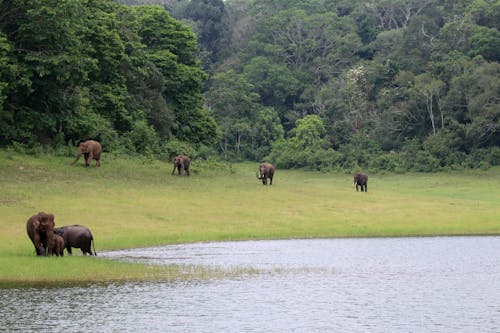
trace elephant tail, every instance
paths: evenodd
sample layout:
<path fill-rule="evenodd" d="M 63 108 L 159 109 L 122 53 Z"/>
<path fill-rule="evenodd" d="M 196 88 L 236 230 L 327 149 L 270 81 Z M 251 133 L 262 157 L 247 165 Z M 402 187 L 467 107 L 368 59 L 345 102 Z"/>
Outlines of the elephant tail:
<path fill-rule="evenodd" d="M 97 256 L 97 254 L 95 250 L 95 241 L 93 237 L 92 238 L 91 240 L 94 253 L 94 256 Z"/>

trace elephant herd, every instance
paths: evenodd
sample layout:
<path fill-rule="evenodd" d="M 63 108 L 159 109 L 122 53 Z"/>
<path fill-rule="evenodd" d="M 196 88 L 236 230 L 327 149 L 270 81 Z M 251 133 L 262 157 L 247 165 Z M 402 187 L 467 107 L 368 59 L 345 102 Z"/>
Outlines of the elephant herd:
<path fill-rule="evenodd" d="M 262 163 L 259 165 L 259 169 L 257 173 L 257 178 L 262 181 L 262 185 L 267 185 L 269 179 L 269 185 L 272 185 L 274 175 L 275 171 L 275 166 L 270 163 Z M 178 176 L 182 176 L 182 170 L 184 170 L 185 176 L 189 176 L 190 158 L 184 155 L 179 155 L 174 158 L 172 174 L 173 176 L 177 168 Z M 361 192 L 367 192 L 368 176 L 364 173 L 355 173 L 354 175 L 353 184 L 358 192 L 361 188 Z"/>
<path fill-rule="evenodd" d="M 50 213 L 40 212 L 28 218 L 26 226 L 28 235 L 34 245 L 37 256 L 64 256 L 64 247 L 71 256 L 73 247 L 80 248 L 83 254 L 96 255 L 92 234 L 87 227 L 80 225 L 71 225 L 55 228 L 54 215 Z M 91 245 L 94 245 L 94 250 L 92 253 Z"/>
<path fill-rule="evenodd" d="M 34 245 L 37 256 L 63 256 L 64 247 L 71 256 L 72 252 L 71 247 L 80 248 L 83 254 L 96 255 L 95 248 L 92 253 L 93 238 L 92 234 L 87 227 L 79 225 L 70 225 L 56 228 L 53 214 L 43 212 L 39 212 L 28 219 L 26 227 L 28 235 Z M 96 160 L 96 167 L 100 167 L 100 160 L 102 148 L 100 142 L 93 140 L 81 140 L 78 144 L 78 150 L 77 157 L 71 164 L 75 164 L 83 154 L 85 160 L 85 164 L 88 168 L 92 160 Z M 270 163 L 260 163 L 257 174 L 257 178 L 262 181 L 262 185 L 272 185 L 275 169 L 274 165 Z M 191 161 L 189 157 L 184 155 L 179 155 L 174 158 L 172 176 L 177 169 L 178 176 L 182 176 L 183 170 L 185 176 L 190 176 L 190 167 Z M 356 191 L 367 192 L 367 188 L 368 176 L 363 173 L 355 173 L 353 181 Z"/>
<path fill-rule="evenodd" d="M 76 159 L 71 164 L 75 164 L 80 158 L 83 153 L 86 166 L 88 167 L 94 158 L 96 161 L 96 166 L 99 167 L 102 148 L 100 142 L 93 140 L 81 140 L 78 144 L 78 151 Z M 185 176 L 190 176 L 190 167 L 191 161 L 189 157 L 184 155 L 177 155 L 173 161 L 173 166 L 172 175 L 174 175 L 177 169 L 178 176 L 182 176 L 183 170 Z M 263 185 L 267 185 L 269 179 L 269 185 L 272 185 L 275 168 L 271 163 L 263 163 L 259 165 L 259 169 L 257 174 L 257 178 L 262 181 Z M 355 173 L 353 184 L 358 192 L 360 187 L 362 192 L 367 192 L 367 188 L 368 176 L 363 173 Z"/>

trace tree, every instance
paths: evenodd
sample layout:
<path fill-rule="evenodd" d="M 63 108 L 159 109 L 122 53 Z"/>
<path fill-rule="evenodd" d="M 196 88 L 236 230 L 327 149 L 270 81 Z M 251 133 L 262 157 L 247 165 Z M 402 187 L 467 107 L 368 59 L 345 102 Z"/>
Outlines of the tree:
<path fill-rule="evenodd" d="M 325 139 L 326 131 L 323 123 L 321 118 L 316 115 L 309 115 L 301 119 L 297 120 L 297 126 L 295 130 L 295 138 L 297 145 L 298 149 L 314 148 L 318 148 L 322 147 L 325 143 Z"/>
<path fill-rule="evenodd" d="M 361 128 L 361 123 L 368 111 L 366 70 L 364 66 L 361 66 L 352 68 L 347 71 L 345 77 L 345 85 L 343 91 L 343 95 L 348 109 L 348 113 L 347 115 L 351 122 L 353 130 L 356 131 Z"/>
<path fill-rule="evenodd" d="M 435 103 L 436 104 L 441 116 L 441 128 L 445 129 L 444 128 L 444 116 L 442 111 L 439 105 L 439 101 L 446 85 L 442 81 L 432 78 L 428 73 L 424 73 L 415 77 L 415 84 L 414 88 L 418 94 L 422 95 L 425 99 L 426 110 L 427 110 L 432 127 L 433 134 L 436 135 L 436 130 L 434 110 Z"/>
<path fill-rule="evenodd" d="M 228 21 L 224 1 L 220 0 L 191 0 L 185 9 L 183 17 L 193 20 L 197 26 L 197 39 L 202 53 L 204 68 L 208 69 L 213 64 L 217 62 L 220 54 L 224 49 L 223 42 L 227 40 L 228 26 Z"/>
<path fill-rule="evenodd" d="M 283 136 L 283 130 L 279 122 L 277 114 L 272 108 L 263 108 L 259 103 L 260 97 L 255 91 L 254 86 L 247 81 L 244 76 L 233 71 L 215 74 L 211 82 L 211 88 L 206 94 L 206 103 L 220 126 L 222 134 L 219 143 L 220 150 L 226 158 L 234 157 L 238 159 L 253 158 L 262 158 L 273 140 Z"/>
<path fill-rule="evenodd" d="M 243 69 L 245 77 L 248 81 L 254 85 L 256 92 L 260 95 L 262 104 L 266 106 L 271 106 L 282 109 L 289 108 L 293 106 L 289 103 L 295 96 L 300 85 L 299 81 L 294 77 L 292 72 L 285 65 L 272 63 L 269 59 L 261 56 L 253 58 Z"/>
<path fill-rule="evenodd" d="M 496 62 L 500 61 L 500 33 L 498 29 L 494 28 L 490 28 L 478 26 L 473 26 L 471 35 L 469 38 L 469 50 L 468 54 L 472 57 L 480 55 L 487 60 Z"/>
<path fill-rule="evenodd" d="M 475 148 L 477 148 L 500 145 L 500 108 L 498 96 L 500 96 L 500 65 L 497 63 L 489 63 L 485 62 L 480 59 L 475 59 L 477 60 L 469 65 L 465 70 L 463 74 L 457 76 L 452 79 L 450 88 L 444 99 L 443 106 L 454 116 L 456 129 L 457 134 L 463 133 L 462 140 L 466 140 L 463 145 L 468 152 Z"/>
<path fill-rule="evenodd" d="M 73 110 L 86 102 L 86 92 L 83 84 L 89 77 L 89 73 L 96 70 L 96 61 L 87 54 L 87 47 L 81 38 L 85 33 L 85 21 L 88 14 L 82 3 L 78 2 L 41 1 L 37 0 L 28 2 L 19 0 L 10 2 L 4 2 L 0 9 L 0 14 L 2 18 L 1 28 L 7 35 L 11 44 L 16 50 L 17 62 L 22 63 L 30 82 L 30 90 L 17 95 L 11 106 L 14 122 L 19 129 L 17 140 L 29 141 L 33 135 L 37 141 L 48 142 L 58 133 L 63 133 L 68 122 L 73 114 Z"/>
<path fill-rule="evenodd" d="M 196 39 L 191 29 L 170 17 L 163 8 L 156 6 L 141 6 L 136 9 L 139 16 L 139 34 L 148 50 L 147 55 L 148 59 L 159 70 L 164 80 L 164 86 L 163 95 L 167 104 L 166 111 L 174 109 L 175 117 L 175 123 L 172 127 L 172 134 L 179 139 L 198 144 L 210 144 L 215 141 L 217 134 L 216 122 L 203 107 L 203 102 L 201 92 L 202 85 L 206 77 L 196 56 L 197 52 Z"/>
<path fill-rule="evenodd" d="M 8 141 L 17 136 L 17 131 L 14 122 L 14 118 L 15 114 L 8 104 L 13 103 L 9 98 L 16 89 L 21 89 L 24 85 L 24 89 L 29 88 L 30 81 L 23 78 L 22 70 L 18 67 L 14 56 L 12 47 L 3 33 L 0 33 L 0 143 Z"/>

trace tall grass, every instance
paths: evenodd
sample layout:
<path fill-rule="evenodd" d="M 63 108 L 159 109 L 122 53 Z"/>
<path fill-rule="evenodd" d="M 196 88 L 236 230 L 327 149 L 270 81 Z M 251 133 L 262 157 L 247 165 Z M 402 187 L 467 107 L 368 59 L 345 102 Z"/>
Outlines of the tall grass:
<path fill-rule="evenodd" d="M 0 282 L 81 281 L 100 281 L 154 278 L 176 275 L 175 271 L 166 273 L 164 269 L 115 262 L 97 258 L 37 258 L 25 229 L 26 219 L 40 211 L 52 212 L 57 226 L 82 223 L 93 231 L 97 251 L 187 242 L 225 240 L 325 237 L 357 237 L 500 234 L 500 168 L 435 174 L 369 174 L 368 193 L 355 192 L 350 174 L 316 173 L 293 170 L 277 170 L 272 186 L 264 186 L 255 178 L 256 164 L 250 163 L 227 165 L 194 161 L 192 177 L 171 176 L 172 163 L 120 157 L 104 154 L 100 168 L 85 168 L 82 162 L 70 167 L 71 158 L 42 156 L 34 157 L 0 149 L 0 228 Z"/>

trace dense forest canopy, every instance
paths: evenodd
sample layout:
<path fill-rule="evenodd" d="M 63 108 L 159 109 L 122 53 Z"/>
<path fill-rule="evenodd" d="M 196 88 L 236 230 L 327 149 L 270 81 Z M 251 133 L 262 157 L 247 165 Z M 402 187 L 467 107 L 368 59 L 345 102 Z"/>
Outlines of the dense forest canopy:
<path fill-rule="evenodd" d="M 6 1 L 0 1 L 0 143 L 6 145 L 14 142 L 58 145 L 88 137 L 100 139 L 108 150 L 134 151 L 139 154 L 184 151 L 197 156 L 217 155 L 228 160 L 269 160 L 281 167 L 304 167 L 318 169 L 348 169 L 367 168 L 400 171 L 410 170 L 429 171 L 452 167 L 480 167 L 500 164 L 500 0 L 164 0 Z"/>
<path fill-rule="evenodd" d="M 218 129 L 214 119 L 203 106 L 202 87 L 207 76 L 200 65 L 195 35 L 189 27 L 172 18 L 164 8 L 159 6 L 129 7 L 105 0 L 64 1 L 52 0 L 13 0 L 0 2 L 0 95 L 1 143 L 7 144 L 13 141 L 24 143 L 34 141 L 46 144 L 56 144 L 87 138 L 94 138 L 102 141 L 107 150 L 120 149 L 141 153 L 159 151 L 161 143 L 176 140 L 189 142 L 195 145 L 215 143 Z"/>

